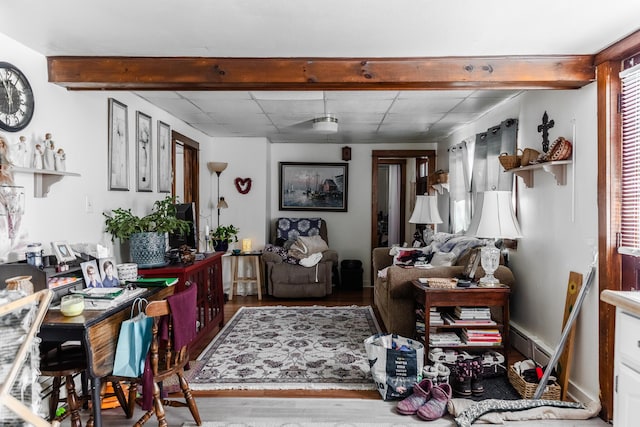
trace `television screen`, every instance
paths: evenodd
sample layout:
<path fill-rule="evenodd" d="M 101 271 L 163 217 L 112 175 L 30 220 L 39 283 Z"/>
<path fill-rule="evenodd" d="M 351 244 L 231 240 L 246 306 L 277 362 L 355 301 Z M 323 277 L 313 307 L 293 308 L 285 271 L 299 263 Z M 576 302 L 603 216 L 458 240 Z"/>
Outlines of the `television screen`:
<path fill-rule="evenodd" d="M 176 216 L 180 219 L 188 221 L 191 223 L 189 231 L 183 235 L 179 233 L 169 233 L 169 245 L 171 249 L 176 249 L 183 245 L 187 245 L 193 249 L 197 250 L 198 241 L 196 216 L 195 207 L 195 203 L 190 203 L 176 204 Z"/>

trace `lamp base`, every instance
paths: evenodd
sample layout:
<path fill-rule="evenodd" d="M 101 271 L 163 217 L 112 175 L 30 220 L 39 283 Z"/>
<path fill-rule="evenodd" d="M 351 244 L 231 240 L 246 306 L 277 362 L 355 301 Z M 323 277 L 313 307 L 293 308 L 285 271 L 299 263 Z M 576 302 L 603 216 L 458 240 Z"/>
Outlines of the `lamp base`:
<path fill-rule="evenodd" d="M 481 248 L 481 264 L 485 272 L 485 276 L 480 279 L 478 287 L 494 287 L 500 285 L 500 283 L 498 279 L 493 276 L 499 264 L 500 250 L 494 246 L 486 246 Z"/>
<path fill-rule="evenodd" d="M 500 287 L 501 285 L 500 281 L 491 274 L 487 274 L 486 276 L 481 278 L 479 281 L 478 286 L 481 287 Z"/>

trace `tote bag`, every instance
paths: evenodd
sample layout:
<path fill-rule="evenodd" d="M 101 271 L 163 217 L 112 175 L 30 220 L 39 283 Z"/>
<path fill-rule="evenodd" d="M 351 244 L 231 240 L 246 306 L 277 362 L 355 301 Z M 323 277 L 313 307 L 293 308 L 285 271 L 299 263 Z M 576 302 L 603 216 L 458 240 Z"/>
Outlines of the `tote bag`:
<path fill-rule="evenodd" d="M 132 305 L 130 319 L 123 321 L 120 330 L 116 350 L 113 371 L 113 375 L 117 376 L 132 377 L 140 377 L 144 371 L 145 359 L 151 343 L 152 333 L 153 318 L 147 316 L 142 309 L 147 300 L 137 298 Z M 138 313 L 135 317 L 133 314 L 137 307 Z"/>

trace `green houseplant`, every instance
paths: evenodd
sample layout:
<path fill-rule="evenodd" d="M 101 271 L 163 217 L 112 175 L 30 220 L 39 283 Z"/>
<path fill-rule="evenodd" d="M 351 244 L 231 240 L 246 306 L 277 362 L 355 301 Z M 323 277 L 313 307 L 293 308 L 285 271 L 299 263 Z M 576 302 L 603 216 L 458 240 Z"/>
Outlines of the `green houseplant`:
<path fill-rule="evenodd" d="M 105 221 L 105 230 L 112 235 L 112 241 L 117 238 L 123 241 L 129 240 L 130 259 L 142 268 L 146 268 L 164 265 L 166 249 L 166 233 L 175 232 L 183 234 L 190 230 L 190 222 L 180 219 L 176 216 L 175 197 L 168 196 L 162 200 L 155 201 L 151 213 L 145 216 L 137 216 L 131 213 L 131 209 L 125 209 L 119 208 L 112 210 L 110 214 L 104 213 Z"/>
<path fill-rule="evenodd" d="M 240 229 L 232 225 L 226 226 L 222 226 L 218 225 L 216 229 L 210 231 L 210 238 L 214 243 L 214 247 L 216 251 L 227 251 L 229 243 L 238 241 L 237 235 Z"/>

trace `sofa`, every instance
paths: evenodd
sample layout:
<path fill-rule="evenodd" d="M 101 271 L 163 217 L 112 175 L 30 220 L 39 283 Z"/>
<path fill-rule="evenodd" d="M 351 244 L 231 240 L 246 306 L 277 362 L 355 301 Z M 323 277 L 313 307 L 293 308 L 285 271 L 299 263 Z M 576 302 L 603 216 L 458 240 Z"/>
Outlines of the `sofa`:
<path fill-rule="evenodd" d="M 333 276 L 338 264 L 338 255 L 336 251 L 331 249 L 321 250 L 322 258 L 312 266 L 307 267 L 298 263 L 299 259 L 290 256 L 295 243 L 299 237 L 319 236 L 328 245 L 328 233 L 326 221 L 320 218 L 276 218 L 271 235 L 271 243 L 265 247 L 262 258 L 265 268 L 265 281 L 268 294 L 280 298 L 314 298 L 323 297 L 332 294 L 333 284 Z"/>
<path fill-rule="evenodd" d="M 456 277 L 462 274 L 468 261 L 473 248 L 469 248 L 458 254 L 452 266 L 435 266 L 429 269 L 415 268 L 406 268 L 393 264 L 394 258 L 390 253 L 390 248 L 386 247 L 373 248 L 372 261 L 373 273 L 376 277 L 374 283 L 374 304 L 388 333 L 392 333 L 410 338 L 414 338 L 416 329 L 415 300 L 417 290 L 411 282 L 420 278 L 443 278 Z M 501 258 L 501 264 L 493 275 L 502 283 L 511 287 L 514 283 L 514 276 L 510 269 L 504 265 Z M 477 281 L 485 275 L 484 270 L 479 265 L 474 276 Z"/>

